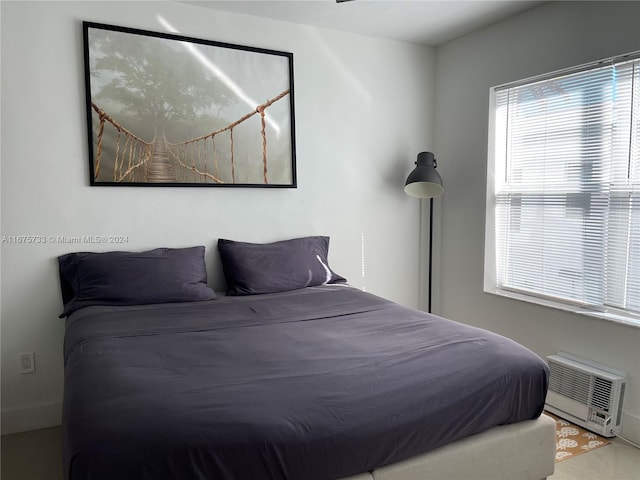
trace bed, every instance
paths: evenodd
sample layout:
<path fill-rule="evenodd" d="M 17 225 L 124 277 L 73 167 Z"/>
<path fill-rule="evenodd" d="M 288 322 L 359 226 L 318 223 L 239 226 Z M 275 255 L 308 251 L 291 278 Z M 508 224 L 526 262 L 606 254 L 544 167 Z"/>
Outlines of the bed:
<path fill-rule="evenodd" d="M 228 285 L 227 296 L 208 290 L 202 258 L 204 249 L 160 249 L 140 254 L 69 254 L 60 258 L 66 325 L 64 350 L 65 382 L 63 410 L 63 448 L 66 480 L 137 479 L 352 479 L 542 479 L 554 472 L 555 422 L 542 414 L 549 371 L 539 356 L 505 337 L 406 307 L 351 287 L 327 266 L 328 238 L 314 236 L 310 246 L 307 238 L 292 251 L 290 243 L 258 255 L 251 244 L 218 243 Z M 272 262 L 281 252 L 290 264 L 283 276 L 274 275 Z M 312 265 L 295 281 L 295 273 L 311 251 Z M 158 302 L 158 294 L 173 301 Z"/>

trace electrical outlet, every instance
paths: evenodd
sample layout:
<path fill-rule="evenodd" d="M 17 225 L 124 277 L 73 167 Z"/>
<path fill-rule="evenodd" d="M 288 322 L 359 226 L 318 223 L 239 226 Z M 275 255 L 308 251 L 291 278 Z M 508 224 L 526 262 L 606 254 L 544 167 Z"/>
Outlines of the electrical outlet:
<path fill-rule="evenodd" d="M 19 354 L 20 368 L 20 373 L 22 374 L 35 373 L 35 358 L 33 352 L 29 352 L 27 353 L 23 353 Z"/>

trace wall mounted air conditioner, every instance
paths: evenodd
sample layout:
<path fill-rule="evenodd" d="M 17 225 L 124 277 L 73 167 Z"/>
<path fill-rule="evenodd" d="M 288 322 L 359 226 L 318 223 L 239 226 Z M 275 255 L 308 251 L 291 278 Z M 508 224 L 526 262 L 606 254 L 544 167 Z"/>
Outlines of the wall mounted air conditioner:
<path fill-rule="evenodd" d="M 547 360 L 550 370 L 549 388 L 545 406 L 546 410 L 575 424 L 583 427 L 605 437 L 613 437 L 620 433 L 623 401 L 626 384 L 626 375 L 622 372 L 603 365 L 562 352 L 555 355 L 548 356 Z"/>

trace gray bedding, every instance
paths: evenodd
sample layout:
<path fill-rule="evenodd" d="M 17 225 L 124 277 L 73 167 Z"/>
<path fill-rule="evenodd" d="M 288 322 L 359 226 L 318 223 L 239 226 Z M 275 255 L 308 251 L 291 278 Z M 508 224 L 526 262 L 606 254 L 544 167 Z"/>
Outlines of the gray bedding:
<path fill-rule="evenodd" d="M 332 479 L 368 471 L 415 455 L 496 426 L 536 418 L 541 414 L 547 389 L 548 368 L 537 355 L 507 338 L 402 306 L 347 286 L 322 286 L 282 293 L 240 297 L 223 297 L 205 302 L 136 306 L 94 306 L 81 309 L 68 318 L 65 340 L 65 385 L 63 415 L 63 442 L 66 480 L 215 479 Z"/>

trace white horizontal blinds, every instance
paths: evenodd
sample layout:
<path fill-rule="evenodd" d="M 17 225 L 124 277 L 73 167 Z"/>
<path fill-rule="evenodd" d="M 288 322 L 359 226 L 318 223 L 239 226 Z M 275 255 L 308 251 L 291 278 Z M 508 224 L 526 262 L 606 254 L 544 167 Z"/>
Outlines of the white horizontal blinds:
<path fill-rule="evenodd" d="M 498 90 L 495 97 L 496 235 L 497 287 L 523 291 L 568 302 L 602 307 L 609 306 L 638 310 L 639 255 L 638 192 L 637 175 L 634 188 L 630 179 L 632 167 L 637 172 L 639 124 L 638 92 L 634 93 L 634 71 L 638 90 L 638 62 L 626 61 Z M 632 116 L 634 100 L 636 104 L 636 115 Z"/>
<path fill-rule="evenodd" d="M 608 226 L 609 231 L 608 266 L 607 276 L 608 280 L 607 305 L 640 313 L 640 61 L 630 62 L 633 69 L 631 105 L 631 112 L 625 120 L 629 123 L 621 122 L 620 135 L 628 136 L 627 164 L 621 162 L 616 168 L 612 186 L 611 210 Z M 626 258 L 626 263 L 621 260 Z"/>
<path fill-rule="evenodd" d="M 634 87 L 633 100 L 632 133 L 630 155 L 630 195 L 631 203 L 629 216 L 630 220 L 630 230 L 628 251 L 629 255 L 625 304 L 626 309 L 636 312 L 640 312 L 640 59 L 634 62 L 633 89 Z"/>

